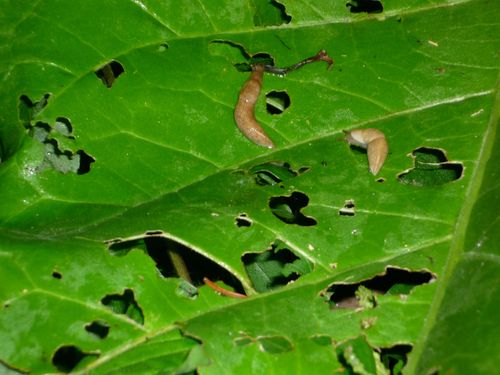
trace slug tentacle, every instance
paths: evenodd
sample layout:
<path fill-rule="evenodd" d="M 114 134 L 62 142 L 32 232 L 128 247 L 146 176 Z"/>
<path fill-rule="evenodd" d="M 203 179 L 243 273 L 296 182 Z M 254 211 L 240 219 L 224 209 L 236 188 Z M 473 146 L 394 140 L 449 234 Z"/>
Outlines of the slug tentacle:
<path fill-rule="evenodd" d="M 267 72 L 283 76 L 308 64 L 319 61 L 325 61 L 328 65 L 328 70 L 332 70 L 331 69 L 335 61 L 327 54 L 326 50 L 320 50 L 316 55 L 303 60 L 291 66 L 283 68 L 276 67 L 272 65 L 265 65 L 263 69 Z"/>
<path fill-rule="evenodd" d="M 255 119 L 254 110 L 255 105 L 259 96 L 263 80 L 264 66 L 261 64 L 252 65 L 252 72 L 250 77 L 246 82 L 240 92 L 238 102 L 235 108 L 234 117 L 238 128 L 246 137 L 256 144 L 268 148 L 274 148 L 274 144 L 267 135 L 264 130 Z"/>
<path fill-rule="evenodd" d="M 346 141 L 351 144 L 357 146 L 367 149 L 367 153 L 370 171 L 373 175 L 377 175 L 384 163 L 388 153 L 388 145 L 384 133 L 377 129 L 373 128 L 369 128 L 367 129 L 357 129 L 350 131 L 344 131 L 346 137 Z"/>

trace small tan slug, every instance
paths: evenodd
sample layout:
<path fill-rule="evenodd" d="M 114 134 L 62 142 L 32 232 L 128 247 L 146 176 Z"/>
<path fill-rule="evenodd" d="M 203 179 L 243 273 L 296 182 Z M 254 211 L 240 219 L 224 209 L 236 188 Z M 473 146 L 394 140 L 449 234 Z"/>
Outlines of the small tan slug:
<path fill-rule="evenodd" d="M 274 144 L 256 120 L 254 113 L 254 108 L 260 93 L 263 79 L 264 65 L 260 64 L 252 65 L 252 72 L 249 79 L 246 82 L 240 92 L 238 102 L 235 108 L 234 117 L 238 128 L 247 138 L 257 145 L 269 148 L 274 148 Z"/>
<path fill-rule="evenodd" d="M 349 131 L 344 131 L 346 137 L 346 141 L 350 144 L 367 149 L 367 153 L 370 171 L 373 175 L 377 175 L 384 163 L 388 153 L 388 145 L 384 134 L 380 130 L 373 128 L 366 129 L 357 129 Z"/>

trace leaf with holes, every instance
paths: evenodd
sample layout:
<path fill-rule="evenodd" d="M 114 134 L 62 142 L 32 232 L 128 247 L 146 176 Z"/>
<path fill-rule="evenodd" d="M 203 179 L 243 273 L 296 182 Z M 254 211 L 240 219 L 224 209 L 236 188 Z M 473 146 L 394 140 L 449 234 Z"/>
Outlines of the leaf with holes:
<path fill-rule="evenodd" d="M 313 367 L 320 374 L 344 369 L 413 374 L 434 372 L 493 373 L 498 366 L 498 251 L 496 247 L 498 156 L 500 9 L 495 3 L 477 0 L 383 1 L 310 2 L 285 0 L 187 1 L 136 0 L 132 1 L 35 2 L 0 0 L 0 168 L 0 372 L 183 373 L 296 373 Z M 376 178 L 370 173 L 365 149 L 348 145 L 343 131 L 377 128 L 386 138 L 389 152 Z M 263 79 L 253 81 L 243 113 L 248 133 L 260 127 L 276 147 L 269 149 L 251 143 L 237 128 L 233 114 L 241 90 L 256 64 L 264 67 Z"/>

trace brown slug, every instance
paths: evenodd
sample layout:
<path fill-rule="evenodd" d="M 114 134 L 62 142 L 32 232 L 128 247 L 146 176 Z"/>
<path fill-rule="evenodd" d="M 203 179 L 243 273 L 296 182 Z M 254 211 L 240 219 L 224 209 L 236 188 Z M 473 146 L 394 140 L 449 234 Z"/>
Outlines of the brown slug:
<path fill-rule="evenodd" d="M 266 65 L 261 63 L 251 65 L 252 71 L 250 77 L 245 83 L 240 92 L 238 100 L 234 112 L 234 116 L 238 129 L 250 140 L 257 145 L 269 148 L 275 148 L 274 144 L 260 125 L 255 118 L 254 109 L 260 93 L 263 81 L 263 73 L 267 72 L 280 75 L 285 75 L 292 71 L 296 70 L 308 64 L 319 61 L 325 61 L 328 65 L 329 70 L 335 61 L 329 56 L 325 50 L 320 50 L 316 55 L 303 60 L 291 66 L 284 68 L 279 68 L 272 65 Z"/>
<path fill-rule="evenodd" d="M 256 120 L 254 113 L 254 108 L 260 93 L 263 80 L 264 65 L 260 64 L 252 65 L 252 72 L 249 79 L 245 83 L 240 92 L 238 101 L 234 111 L 234 117 L 238 128 L 247 138 L 257 145 L 269 148 L 273 148 L 274 144 Z"/>
<path fill-rule="evenodd" d="M 344 131 L 346 137 L 346 141 L 350 144 L 367 149 L 367 153 L 370 171 L 373 175 L 377 175 L 384 163 L 388 153 L 388 145 L 384 133 L 377 129 L 373 128 L 369 128 L 365 129 L 357 129 L 349 131 Z"/>

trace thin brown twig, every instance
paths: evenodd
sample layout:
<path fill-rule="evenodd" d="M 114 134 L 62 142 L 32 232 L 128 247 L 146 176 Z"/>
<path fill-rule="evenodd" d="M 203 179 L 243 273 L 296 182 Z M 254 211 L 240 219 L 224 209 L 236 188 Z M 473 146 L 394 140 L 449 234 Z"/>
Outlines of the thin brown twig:
<path fill-rule="evenodd" d="M 209 287 L 222 295 L 233 298 L 238 298 L 242 299 L 243 298 L 247 298 L 247 296 L 236 292 L 225 289 L 219 286 L 206 277 L 203 277 L 203 282 Z"/>

